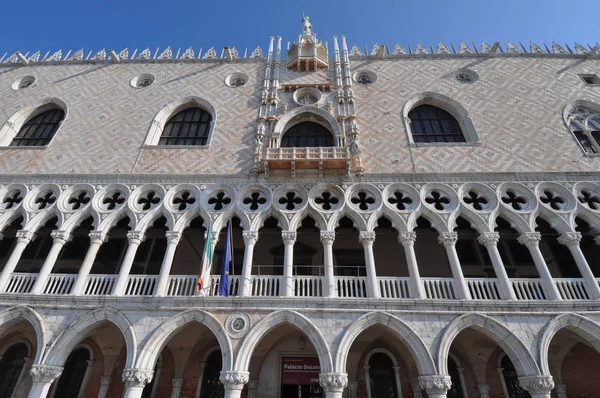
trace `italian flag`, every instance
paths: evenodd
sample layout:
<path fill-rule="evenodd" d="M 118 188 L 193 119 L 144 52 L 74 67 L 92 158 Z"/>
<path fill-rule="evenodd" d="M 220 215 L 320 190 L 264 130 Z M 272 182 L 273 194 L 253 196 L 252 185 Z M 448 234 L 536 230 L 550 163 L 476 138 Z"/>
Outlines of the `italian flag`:
<path fill-rule="evenodd" d="M 197 284 L 196 291 L 199 295 L 208 296 L 210 287 L 211 278 L 212 250 L 212 235 L 210 225 L 207 231 L 205 242 L 204 250 L 202 258 L 202 262 Z"/>

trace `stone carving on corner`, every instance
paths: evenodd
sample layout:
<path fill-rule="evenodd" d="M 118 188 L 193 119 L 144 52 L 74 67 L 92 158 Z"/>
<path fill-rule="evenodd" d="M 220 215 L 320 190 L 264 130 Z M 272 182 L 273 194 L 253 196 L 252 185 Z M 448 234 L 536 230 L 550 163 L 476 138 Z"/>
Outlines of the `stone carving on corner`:
<path fill-rule="evenodd" d="M 428 375 L 430 376 L 421 376 L 418 378 L 419 382 L 419 386 L 423 389 L 430 395 L 445 395 L 452 385 L 450 376 Z"/>
<path fill-rule="evenodd" d="M 204 55 L 202 58 L 205 59 L 215 59 L 217 58 L 217 54 L 215 49 L 213 48 L 215 47 L 211 47 Z"/>
<path fill-rule="evenodd" d="M 535 376 L 519 377 L 519 382 L 520 386 L 534 396 L 549 394 L 554 387 L 554 382 L 552 376 L 542 376 Z"/>
<path fill-rule="evenodd" d="M 243 338 L 251 327 L 251 320 L 250 316 L 246 313 L 240 313 L 232 313 L 227 319 L 225 325 L 226 330 L 230 337 L 237 339 Z"/>
<path fill-rule="evenodd" d="M 32 377 L 34 383 L 51 383 L 60 376 L 64 368 L 63 367 L 44 365 L 37 365 L 35 364 L 31 366 L 30 373 Z"/>
<path fill-rule="evenodd" d="M 147 383 L 151 382 L 154 374 L 154 370 L 140 369 L 125 369 L 122 375 L 122 379 L 128 387 L 144 387 Z"/>
<path fill-rule="evenodd" d="M 249 380 L 249 372 L 227 371 L 222 371 L 220 375 L 220 380 L 223 384 L 226 390 L 242 390 L 244 386 Z"/>
<path fill-rule="evenodd" d="M 348 384 L 348 378 L 347 374 L 339 373 L 319 373 L 319 382 L 320 384 L 326 392 L 342 392 Z"/>

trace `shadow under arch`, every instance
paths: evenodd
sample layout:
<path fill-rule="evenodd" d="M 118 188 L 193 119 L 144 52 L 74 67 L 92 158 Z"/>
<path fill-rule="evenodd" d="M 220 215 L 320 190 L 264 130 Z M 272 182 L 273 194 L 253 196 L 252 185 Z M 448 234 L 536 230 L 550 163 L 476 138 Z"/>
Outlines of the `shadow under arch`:
<path fill-rule="evenodd" d="M 212 315 L 208 312 L 196 309 L 191 309 L 175 315 L 164 322 L 156 329 L 143 345 L 140 350 L 136 364 L 136 368 L 145 369 L 153 369 L 156 362 L 162 350 L 169 340 L 181 330 L 193 322 L 196 322 L 207 327 L 215 336 L 219 344 L 221 351 L 224 371 L 231 370 L 233 365 L 233 350 L 231 342 L 225 330 L 220 322 Z"/>
<path fill-rule="evenodd" d="M 586 317 L 572 313 L 567 313 L 556 316 L 547 323 L 542 332 L 539 342 L 538 349 L 539 361 L 542 372 L 546 375 L 550 375 L 548 360 L 548 353 L 551 341 L 560 330 L 566 329 L 576 334 L 585 340 L 596 349 L 597 352 L 600 353 L 600 325 Z"/>
<path fill-rule="evenodd" d="M 438 349 L 437 357 L 439 373 L 443 375 L 448 375 L 447 359 L 449 355 L 450 347 L 456 336 L 462 331 L 471 327 L 492 339 L 507 354 L 514 365 L 519 376 L 535 376 L 539 375 L 539 368 L 534 358 L 520 339 L 513 334 L 510 330 L 494 319 L 486 315 L 475 313 L 461 315 L 456 318 L 443 330 Z"/>
<path fill-rule="evenodd" d="M 110 307 L 98 309 L 80 317 L 63 331 L 58 336 L 50 346 L 46 352 L 43 359 L 42 364 L 53 366 L 62 366 L 71 352 L 86 336 L 91 331 L 101 323 L 106 321 L 115 325 L 121 332 L 124 338 L 127 350 L 125 368 L 132 368 L 135 361 L 137 350 L 137 342 L 133 326 L 127 317 L 120 312 Z"/>
<path fill-rule="evenodd" d="M 25 306 L 15 306 L 17 307 L 12 307 L 0 312 L 0 336 L 10 327 L 22 320 L 26 320 L 31 324 L 35 331 L 36 337 L 36 354 L 34 359 L 34 363 L 38 363 L 43 356 L 46 345 L 46 338 L 47 336 L 45 323 L 43 319 L 36 311 L 29 307 Z"/>
<path fill-rule="evenodd" d="M 284 114 L 275 125 L 272 135 L 272 141 L 275 147 L 279 147 L 283 134 L 290 128 L 299 123 L 308 121 L 317 123 L 325 127 L 330 130 L 334 137 L 336 142 L 336 146 L 341 146 L 343 139 L 343 133 L 337 120 L 329 113 L 322 109 L 312 106 L 301 106 Z"/>
<path fill-rule="evenodd" d="M 338 372 L 345 373 L 348 354 L 353 343 L 358 336 L 364 331 L 370 327 L 376 325 L 382 325 L 392 330 L 405 345 L 411 354 L 418 370 L 419 376 L 432 375 L 437 374 L 434 361 L 423 341 L 412 328 L 398 318 L 388 313 L 382 312 L 372 312 L 363 315 L 347 327 L 338 345 L 335 353 L 335 365 Z"/>
<path fill-rule="evenodd" d="M 247 371 L 251 358 L 258 343 L 272 330 L 278 326 L 286 323 L 295 326 L 305 333 L 317 352 L 319 359 L 321 368 L 320 373 L 333 372 L 333 364 L 331 355 L 328 345 L 323 336 L 314 323 L 303 315 L 297 312 L 289 310 L 279 310 L 268 315 L 251 329 L 242 341 L 238 351 L 238 355 L 235 362 L 235 369 L 239 371 Z"/>

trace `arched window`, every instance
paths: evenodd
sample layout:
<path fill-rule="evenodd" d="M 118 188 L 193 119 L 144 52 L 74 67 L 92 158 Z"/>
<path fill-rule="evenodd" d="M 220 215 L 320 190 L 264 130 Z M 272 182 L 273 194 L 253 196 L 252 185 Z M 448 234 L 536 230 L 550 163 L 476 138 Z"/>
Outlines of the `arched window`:
<path fill-rule="evenodd" d="M 595 154 L 600 153 L 600 113 L 586 107 L 579 106 L 570 110 L 567 116 L 567 122 L 572 133 L 584 151 L 589 154 Z"/>
<path fill-rule="evenodd" d="M 390 357 L 383 353 L 379 352 L 372 355 L 369 361 L 369 386 L 371 390 L 370 397 L 393 398 L 398 397 L 395 374 L 393 369 L 394 365 Z"/>
<path fill-rule="evenodd" d="M 447 396 L 449 398 L 464 398 L 462 382 L 457 364 L 450 356 L 448 359 L 448 368 L 449 374 L 451 378 L 451 387 L 449 391 L 448 389 Z"/>
<path fill-rule="evenodd" d="M 331 132 L 325 127 L 320 124 L 312 122 L 303 122 L 293 126 L 285 132 L 281 139 L 281 147 L 334 147 L 334 138 Z"/>
<path fill-rule="evenodd" d="M 508 397 L 513 398 L 531 398 L 531 395 L 526 391 L 522 389 L 519 383 L 518 379 L 518 375 L 512 362 L 508 356 L 504 355 L 501 361 L 502 375 L 504 384 L 503 386 Z"/>
<path fill-rule="evenodd" d="M 28 120 L 20 129 L 18 133 L 11 142 L 10 146 L 44 146 L 48 145 L 54 136 L 64 118 L 65 113 L 63 109 L 54 108 L 39 114 Z"/>
<path fill-rule="evenodd" d="M 416 143 L 429 143 L 444 142 L 448 143 L 459 142 L 466 142 L 465 138 L 457 120 L 448 112 L 440 108 L 430 105 L 420 105 L 411 110 L 408 115 L 410 122 L 413 140 Z"/>
<path fill-rule="evenodd" d="M 28 352 L 27 346 L 23 343 L 17 343 L 8 348 L 2 356 L 2 360 L 0 362 L 0 397 L 12 397 L 13 392 L 16 388 L 24 366 Z"/>
<path fill-rule="evenodd" d="M 76 398 L 78 397 L 84 381 L 90 356 L 90 352 L 85 348 L 78 348 L 70 354 L 65 363 L 63 372 L 60 377 L 54 394 L 56 397 L 67 398 Z"/>
<path fill-rule="evenodd" d="M 200 398 L 224 397 L 224 387 L 220 381 L 220 373 L 222 369 L 222 355 L 220 350 L 216 350 L 208 356 L 204 370 L 202 380 L 202 384 L 200 392 Z"/>
<path fill-rule="evenodd" d="M 212 118 L 210 113 L 198 107 L 192 107 L 184 110 L 176 114 L 168 120 L 163 130 L 158 145 L 207 145 L 211 128 Z"/>

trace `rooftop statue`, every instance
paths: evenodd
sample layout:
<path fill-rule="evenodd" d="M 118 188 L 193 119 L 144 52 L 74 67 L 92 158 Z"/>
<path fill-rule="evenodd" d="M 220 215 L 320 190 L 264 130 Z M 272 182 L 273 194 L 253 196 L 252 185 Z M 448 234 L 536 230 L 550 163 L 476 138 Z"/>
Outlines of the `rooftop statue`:
<path fill-rule="evenodd" d="M 309 21 L 309 17 L 308 16 L 304 16 L 302 19 L 303 32 L 302 33 L 303 36 L 313 36 L 312 25 Z"/>

